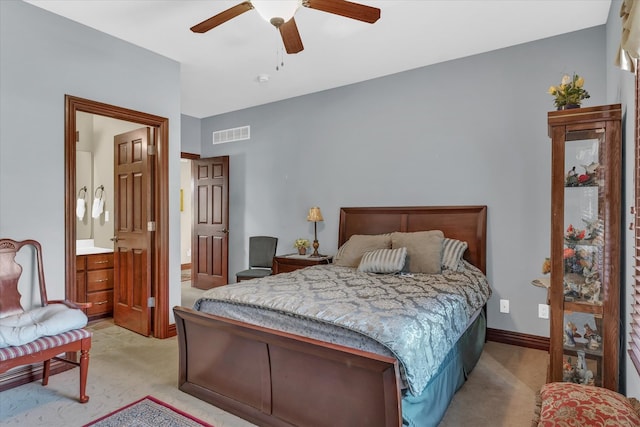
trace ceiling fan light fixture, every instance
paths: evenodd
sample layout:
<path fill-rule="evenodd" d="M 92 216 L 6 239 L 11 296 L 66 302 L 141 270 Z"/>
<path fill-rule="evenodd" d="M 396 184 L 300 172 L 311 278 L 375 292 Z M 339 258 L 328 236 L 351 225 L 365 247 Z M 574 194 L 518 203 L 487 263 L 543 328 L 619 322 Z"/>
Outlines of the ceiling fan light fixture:
<path fill-rule="evenodd" d="M 252 0 L 251 3 L 261 16 L 265 20 L 277 26 L 274 22 L 283 23 L 289 21 L 294 15 L 302 2 L 301 0 Z M 283 20 L 276 19 L 274 18 L 280 18 Z"/>

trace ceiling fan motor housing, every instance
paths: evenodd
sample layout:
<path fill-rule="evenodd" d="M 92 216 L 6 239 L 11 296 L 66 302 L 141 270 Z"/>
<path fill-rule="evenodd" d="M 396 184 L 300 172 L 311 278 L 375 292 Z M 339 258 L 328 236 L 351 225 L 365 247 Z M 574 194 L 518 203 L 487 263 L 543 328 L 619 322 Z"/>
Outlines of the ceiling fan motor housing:
<path fill-rule="evenodd" d="M 262 17 L 266 21 L 277 27 L 283 23 L 289 21 L 294 15 L 302 3 L 300 0 L 251 0 L 251 3 Z M 280 24 L 275 23 L 280 22 Z"/>
<path fill-rule="evenodd" d="M 285 22 L 283 18 L 279 17 L 274 17 L 270 19 L 270 22 L 274 27 L 279 28 Z"/>

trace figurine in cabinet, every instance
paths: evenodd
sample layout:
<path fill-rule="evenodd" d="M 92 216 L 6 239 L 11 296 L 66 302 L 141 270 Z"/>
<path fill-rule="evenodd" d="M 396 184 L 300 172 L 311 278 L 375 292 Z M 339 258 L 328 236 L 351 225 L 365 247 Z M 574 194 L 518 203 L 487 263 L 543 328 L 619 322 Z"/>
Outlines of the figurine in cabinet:
<path fill-rule="evenodd" d="M 565 331 L 564 338 L 565 336 L 564 345 L 568 347 L 575 347 L 576 343 L 575 338 L 579 338 L 582 336 L 577 332 L 577 328 L 573 322 L 569 321 L 565 327 Z"/>
<path fill-rule="evenodd" d="M 583 337 L 588 341 L 587 346 L 590 350 L 596 350 L 600 349 L 602 338 L 594 329 L 593 330 L 587 322 L 584 326 L 584 332 Z"/>
<path fill-rule="evenodd" d="M 580 296 L 581 288 L 580 284 L 576 282 L 576 278 L 580 276 L 574 274 L 574 277 L 568 276 L 563 280 L 564 288 L 564 295 L 566 301 L 572 301 Z"/>
<path fill-rule="evenodd" d="M 563 381 L 566 382 L 572 382 L 574 377 L 575 377 L 575 369 L 572 363 L 571 357 L 567 357 L 569 358 L 564 358 L 563 363 Z"/>
<path fill-rule="evenodd" d="M 587 368 L 585 355 L 585 351 L 577 351 L 577 359 L 575 372 L 576 376 L 576 382 L 588 385 L 592 385 L 594 376 L 592 371 Z"/>
<path fill-rule="evenodd" d="M 600 299 L 601 283 L 599 279 L 599 273 L 596 271 L 590 271 L 590 269 L 585 268 L 585 282 L 583 286 L 581 291 L 583 298 L 587 299 L 590 303 L 595 304 L 600 304 Z"/>
<path fill-rule="evenodd" d="M 577 357 L 575 365 L 572 362 L 572 358 L 568 357 L 563 360 L 563 381 L 588 385 L 594 385 L 594 375 L 592 371 L 587 368 L 585 351 L 578 350 L 577 353 Z"/>

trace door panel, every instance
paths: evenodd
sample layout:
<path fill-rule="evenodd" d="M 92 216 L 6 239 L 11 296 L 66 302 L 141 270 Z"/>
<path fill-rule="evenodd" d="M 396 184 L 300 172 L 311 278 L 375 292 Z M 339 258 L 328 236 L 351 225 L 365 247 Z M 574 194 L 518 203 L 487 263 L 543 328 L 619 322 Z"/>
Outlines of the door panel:
<path fill-rule="evenodd" d="M 115 187 L 116 191 L 114 250 L 114 323 L 138 333 L 147 336 L 151 334 L 151 310 L 147 303 L 151 294 L 152 240 L 152 231 L 148 231 L 148 224 L 151 219 L 153 178 L 150 168 L 147 151 L 151 140 L 149 127 L 114 136 Z"/>
<path fill-rule="evenodd" d="M 228 284 L 228 182 L 228 156 L 194 160 L 192 164 L 192 175 L 194 180 L 193 195 L 193 214 L 192 257 L 195 261 L 192 265 L 192 286 L 202 289 L 208 289 Z"/>

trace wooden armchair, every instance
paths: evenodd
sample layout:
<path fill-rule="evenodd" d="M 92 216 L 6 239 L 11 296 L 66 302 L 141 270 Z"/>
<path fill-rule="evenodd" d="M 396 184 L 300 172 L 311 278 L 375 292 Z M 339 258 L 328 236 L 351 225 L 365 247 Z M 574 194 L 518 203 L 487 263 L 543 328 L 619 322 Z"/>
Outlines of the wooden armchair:
<path fill-rule="evenodd" d="M 52 358 L 80 367 L 80 392 L 79 401 L 84 404 L 90 399 L 86 394 L 86 384 L 92 333 L 82 328 L 88 321 L 81 308 L 89 308 L 91 304 L 78 304 L 62 300 L 48 301 L 47 296 L 40 244 L 33 240 L 16 241 L 9 239 L 0 239 L 0 374 L 15 367 L 44 361 L 42 384 L 47 386 Z M 15 258 L 18 251 L 25 246 L 32 246 L 35 250 L 41 307 L 26 311 L 21 304 L 21 295 L 18 290 L 18 284 L 22 271 L 22 266 L 16 262 Z M 63 353 L 80 352 L 80 362 L 59 356 Z"/>

